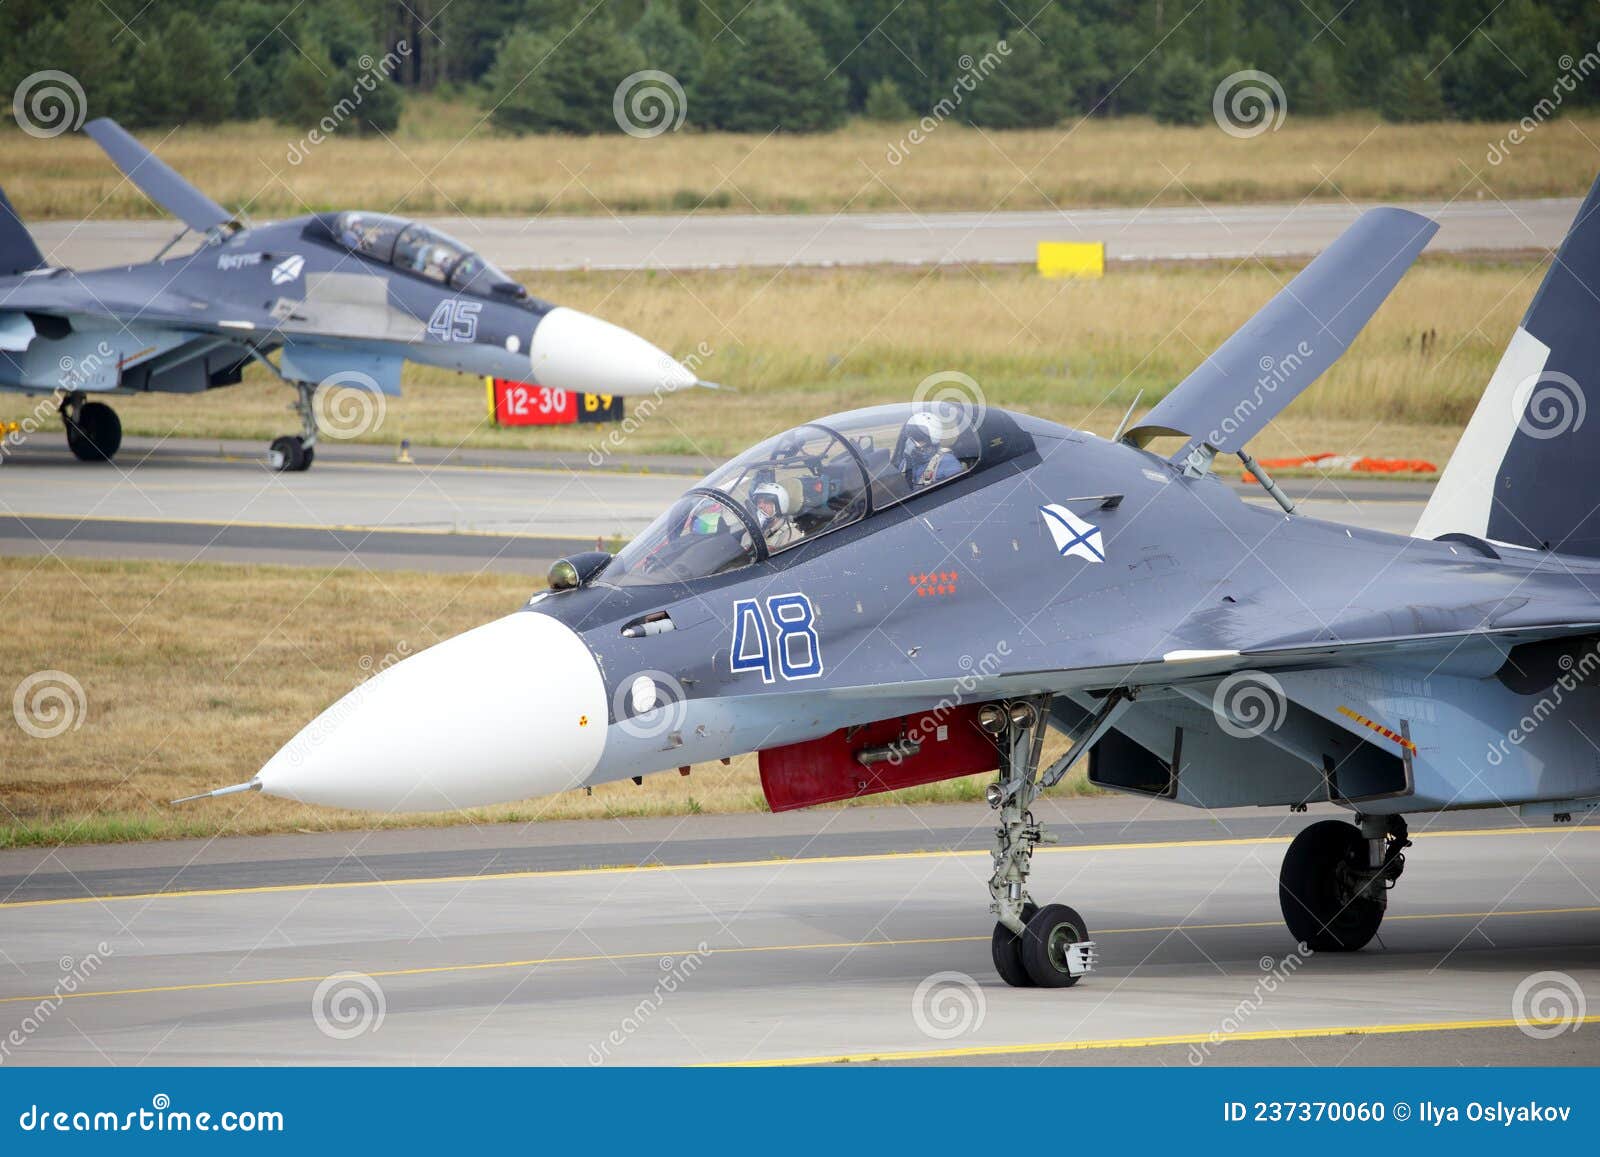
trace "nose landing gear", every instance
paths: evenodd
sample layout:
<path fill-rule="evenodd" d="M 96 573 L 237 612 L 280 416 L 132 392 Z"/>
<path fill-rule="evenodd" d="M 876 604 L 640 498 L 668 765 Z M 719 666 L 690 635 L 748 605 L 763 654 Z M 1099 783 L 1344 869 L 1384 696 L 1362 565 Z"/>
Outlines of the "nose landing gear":
<path fill-rule="evenodd" d="M 1035 905 L 1025 885 L 1036 845 L 1057 842 L 1034 819 L 1029 809 L 1041 790 L 1059 779 L 1084 744 L 1078 744 L 1042 778 L 1038 773 L 1050 696 L 987 705 L 980 714 L 980 723 L 996 737 L 1002 755 L 998 777 L 987 793 L 990 805 L 999 812 L 994 858 L 995 870 L 988 885 L 992 899 L 990 909 L 998 918 L 991 940 L 992 958 L 1002 980 L 1014 987 L 1070 988 L 1095 965 L 1095 948 L 1082 917 L 1073 909 L 1061 904 Z"/>
<path fill-rule="evenodd" d="M 318 430 L 315 410 L 313 402 L 316 386 L 310 383 L 296 382 L 297 400 L 294 408 L 301 418 L 303 434 L 280 436 L 271 443 L 268 455 L 268 464 L 275 472 L 300 472 L 309 469 L 313 462 Z"/>
<path fill-rule="evenodd" d="M 1411 846 L 1403 816 L 1361 816 L 1359 826 L 1339 820 L 1323 820 L 1302 830 L 1290 844 L 1280 871 L 1279 903 L 1290 934 L 1313 951 L 1358 951 L 1376 935 L 1386 910 L 1388 892 L 1404 871 L 1404 848 Z"/>

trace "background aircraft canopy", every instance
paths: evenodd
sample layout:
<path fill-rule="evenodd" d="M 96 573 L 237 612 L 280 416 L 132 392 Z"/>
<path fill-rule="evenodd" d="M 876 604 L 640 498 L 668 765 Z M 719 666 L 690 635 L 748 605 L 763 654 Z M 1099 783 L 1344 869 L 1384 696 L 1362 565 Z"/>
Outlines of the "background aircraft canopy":
<path fill-rule="evenodd" d="M 600 575 L 600 581 L 614 586 L 639 586 L 686 581 L 732 571 L 859 521 L 918 492 L 978 471 L 1032 449 L 1032 440 L 1006 413 L 947 403 L 912 403 L 863 408 L 800 426 L 762 442 L 709 474 L 623 549 Z M 776 522 L 757 509 L 757 491 L 770 495 L 775 487 L 784 493 L 785 508 Z M 935 453 L 917 452 L 910 431 L 931 428 L 939 432 Z M 938 458 L 941 464 L 929 469 L 929 458 Z"/>
<path fill-rule="evenodd" d="M 392 216 L 361 211 L 348 211 L 336 215 L 331 224 L 332 233 L 339 243 L 364 256 L 457 289 L 481 293 L 497 292 L 519 297 L 527 292 L 518 283 L 459 241 L 432 227 Z"/>

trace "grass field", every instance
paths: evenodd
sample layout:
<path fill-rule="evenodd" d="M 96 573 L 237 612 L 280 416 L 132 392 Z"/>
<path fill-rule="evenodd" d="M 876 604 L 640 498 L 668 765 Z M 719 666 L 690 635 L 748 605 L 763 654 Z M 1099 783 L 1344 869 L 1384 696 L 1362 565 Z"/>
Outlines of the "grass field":
<path fill-rule="evenodd" d="M 698 371 L 737 392 L 687 391 L 667 398 L 616 444 L 617 453 L 699 453 L 719 460 L 777 430 L 851 406 L 909 399 L 925 376 L 949 369 L 971 375 L 989 404 L 1018 409 L 1108 435 L 1139 392 L 1145 409 L 1172 387 L 1293 275 L 1293 265 L 1250 262 L 1116 270 L 1098 282 L 1046 281 L 1023 268 L 935 269 L 876 268 L 545 274 L 528 280 L 538 294 L 626 324 L 682 357 L 704 342 L 713 352 Z M 1345 357 L 1252 446 L 1263 458 L 1323 451 L 1445 461 L 1543 272 L 1534 262 L 1478 263 L 1442 258 L 1416 266 Z M 484 390 L 477 379 L 408 367 L 405 395 L 387 402 L 381 423 L 364 437 L 368 441 L 585 450 L 598 445 L 607 427 L 495 429 L 487 422 Z M 115 400 L 127 431 L 158 436 L 241 437 L 263 441 L 296 428 L 289 391 L 258 367 L 244 384 L 197 398 L 159 395 Z M 0 418 L 21 419 L 40 403 L 17 395 L 0 395 Z"/>
<path fill-rule="evenodd" d="M 296 164 L 288 159 L 301 135 L 282 125 L 255 123 L 144 134 L 162 158 L 221 203 L 262 219 L 352 206 L 405 213 L 514 215 L 708 211 L 809 213 L 1006 209 L 1225 202 L 1579 196 L 1594 178 L 1600 115 L 1572 116 L 1541 125 L 1503 164 L 1490 165 L 1486 154 L 1512 127 L 1501 124 L 1386 124 L 1370 113 L 1323 120 L 1289 114 L 1281 129 L 1248 139 L 1231 138 L 1209 122 L 1196 128 L 1164 127 L 1142 119 L 1092 119 L 1048 131 L 983 131 L 948 121 L 897 164 L 888 159 L 913 125 L 858 122 L 830 134 L 754 136 L 686 131 L 643 140 L 623 137 L 497 136 L 471 106 L 416 99 L 392 137 L 333 137 Z M 0 134 L 0 182 L 23 218 L 120 218 L 160 215 L 80 133 L 41 141 L 15 130 Z"/>
<path fill-rule="evenodd" d="M 230 566 L 95 562 L 0 558 L 0 604 L 6 613 L 0 655 L 8 706 L 18 681 L 41 669 L 66 672 L 83 688 L 82 710 L 71 708 L 77 726 L 50 737 L 30 736 L 8 714 L 0 727 L 0 847 L 270 832 L 760 810 L 765 807 L 752 756 L 695 768 L 689 778 L 670 773 L 558 796 L 449 815 L 392 819 L 365 813 L 317 809 L 252 795 L 171 807 L 174 798 L 247 779 L 312 717 L 393 655 L 415 650 L 519 607 L 532 582 L 496 575 L 452 576 Z M 983 776 L 898 792 L 894 798 L 920 803 L 981 798 Z M 1057 790 L 1082 791 L 1083 781 L 1076 777 Z"/>

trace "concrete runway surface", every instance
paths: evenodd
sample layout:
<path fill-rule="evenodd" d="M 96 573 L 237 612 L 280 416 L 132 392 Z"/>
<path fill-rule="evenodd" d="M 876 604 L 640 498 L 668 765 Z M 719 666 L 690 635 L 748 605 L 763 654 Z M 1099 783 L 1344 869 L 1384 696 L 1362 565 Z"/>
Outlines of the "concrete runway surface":
<path fill-rule="evenodd" d="M 1034 894 L 1078 906 L 1099 943 L 1103 967 L 1070 991 L 1009 990 L 991 974 L 986 890 L 988 809 L 969 805 L 267 837 L 0 853 L 0 1042 L 16 1029 L 7 1064 L 647 1064 L 839 1061 L 1108 1064 L 1600 1063 L 1600 827 L 1526 826 L 1504 811 L 1418 818 L 1405 876 L 1393 894 L 1380 945 L 1350 956 L 1296 954 L 1277 913 L 1276 874 L 1288 835 L 1316 818 L 1255 809 L 1208 813 L 1121 798 L 1046 802 L 1040 814 L 1064 839 L 1035 860 Z M 1537 972 L 1584 1009 L 1579 1023 L 1535 1036 L 1516 1026 L 1517 989 Z"/>
<path fill-rule="evenodd" d="M 1319 252 L 1369 205 L 1327 203 L 1019 212 L 906 214 L 617 216 L 512 218 L 482 217 L 432 217 L 424 219 L 479 250 L 487 259 L 512 270 L 611 269 L 667 269 L 802 265 L 1034 263 L 1038 241 L 1104 241 L 1111 261 L 1164 261 L 1312 255 Z M 1405 205 L 1442 222 L 1428 252 L 1552 250 L 1559 245 L 1581 202 L 1576 198 L 1505 201 L 1418 202 Z M 172 238 L 170 221 L 44 221 L 29 227 L 50 262 L 85 269 L 147 261 Z"/>
<path fill-rule="evenodd" d="M 582 455 L 416 449 L 414 465 L 398 465 L 385 448 L 324 444 L 312 470 L 294 476 L 267 471 L 261 447 L 248 443 L 130 440 L 113 467 L 80 463 L 51 439 L 26 442 L 0 466 L 0 554 L 359 566 L 373 569 L 476 570 L 537 573 L 557 557 L 639 532 L 710 464 L 692 459 L 655 458 L 619 460 L 629 471 L 590 469 Z M 1354 479 L 1337 481 L 1285 480 L 1284 489 L 1303 502 L 1304 515 L 1405 534 L 1413 527 L 1429 492 L 1427 485 Z M 1252 502 L 1272 505 L 1257 487 L 1239 488 Z"/>

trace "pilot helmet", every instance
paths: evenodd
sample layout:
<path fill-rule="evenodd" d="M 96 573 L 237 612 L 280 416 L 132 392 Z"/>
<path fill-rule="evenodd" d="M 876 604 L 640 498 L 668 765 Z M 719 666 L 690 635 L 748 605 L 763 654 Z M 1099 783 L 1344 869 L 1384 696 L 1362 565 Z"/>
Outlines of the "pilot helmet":
<path fill-rule="evenodd" d="M 942 418 L 936 414 L 928 411 L 918 411 L 907 420 L 904 431 L 907 448 L 922 454 L 929 453 L 944 440 L 946 433 L 945 424 Z"/>
<path fill-rule="evenodd" d="M 776 482 L 763 482 L 754 487 L 751 493 L 751 504 L 758 516 L 763 522 L 775 516 L 788 516 L 791 505 L 788 490 Z M 770 499 L 773 506 L 773 514 L 767 514 L 761 510 L 762 499 Z"/>

